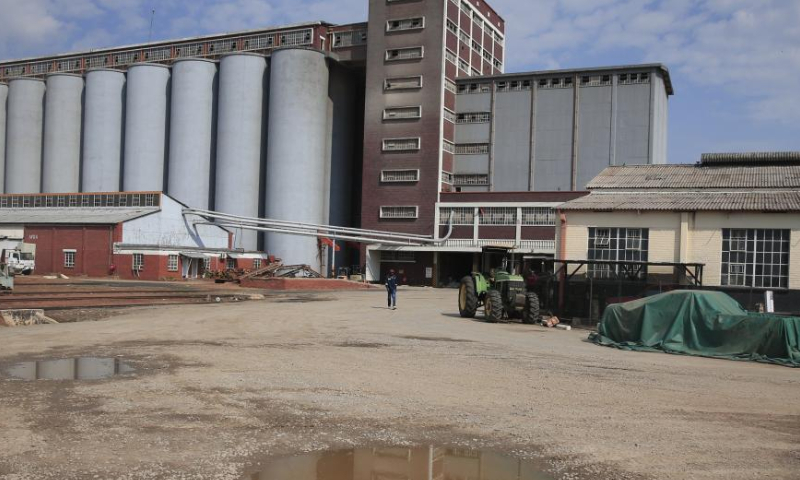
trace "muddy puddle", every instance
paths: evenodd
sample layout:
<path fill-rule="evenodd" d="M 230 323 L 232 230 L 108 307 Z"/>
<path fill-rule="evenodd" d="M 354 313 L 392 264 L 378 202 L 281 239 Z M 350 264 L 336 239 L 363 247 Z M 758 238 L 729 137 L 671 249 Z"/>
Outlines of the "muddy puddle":
<path fill-rule="evenodd" d="M 552 476 L 539 469 L 533 462 L 501 455 L 495 452 L 433 447 L 362 448 L 312 453 L 297 456 L 274 458 L 251 467 L 241 479 L 248 480 L 453 480 L 459 479 L 482 480 L 554 480 Z"/>
<path fill-rule="evenodd" d="M 97 380 L 134 372 L 134 368 L 130 365 L 118 358 L 81 357 L 77 358 L 57 359 L 23 362 L 15 364 L 3 370 L 3 376 L 10 379 L 31 381 L 36 380 Z"/>

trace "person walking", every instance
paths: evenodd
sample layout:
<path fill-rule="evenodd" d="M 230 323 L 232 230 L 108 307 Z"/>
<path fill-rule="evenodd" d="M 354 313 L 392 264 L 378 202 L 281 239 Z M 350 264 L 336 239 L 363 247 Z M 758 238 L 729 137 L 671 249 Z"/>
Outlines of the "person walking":
<path fill-rule="evenodd" d="M 396 309 L 396 296 L 398 281 L 394 270 L 390 268 L 385 284 L 387 290 L 388 298 L 388 308 L 392 309 L 392 310 Z"/>

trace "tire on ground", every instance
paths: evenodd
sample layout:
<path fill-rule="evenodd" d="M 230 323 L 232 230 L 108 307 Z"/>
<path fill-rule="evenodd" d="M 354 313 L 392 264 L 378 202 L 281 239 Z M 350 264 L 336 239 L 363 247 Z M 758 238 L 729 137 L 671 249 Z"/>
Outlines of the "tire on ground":
<path fill-rule="evenodd" d="M 540 322 L 540 307 L 539 298 L 537 294 L 533 292 L 528 292 L 525 296 L 525 302 L 523 316 L 523 323 L 528 324 L 534 324 Z"/>
<path fill-rule="evenodd" d="M 459 290 L 459 312 L 461 317 L 472 318 L 475 316 L 478 306 L 478 298 L 476 292 L 474 279 L 470 276 L 466 276 L 461 279 Z"/>
<path fill-rule="evenodd" d="M 492 323 L 496 323 L 502 320 L 503 316 L 503 307 L 501 294 L 498 290 L 490 289 L 487 292 L 484 304 L 485 317 L 487 322 Z"/>

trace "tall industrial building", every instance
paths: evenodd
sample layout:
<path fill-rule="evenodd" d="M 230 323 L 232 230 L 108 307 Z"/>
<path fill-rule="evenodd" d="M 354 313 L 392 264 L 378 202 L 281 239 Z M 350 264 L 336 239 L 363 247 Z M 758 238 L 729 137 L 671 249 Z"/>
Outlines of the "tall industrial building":
<path fill-rule="evenodd" d="M 607 165 L 662 163 L 666 162 L 667 99 L 673 92 L 667 68 L 657 64 L 505 74 L 505 20 L 482 0 L 370 0 L 368 22 L 341 25 L 319 22 L 35 58 L 0 62 L 0 191 L 7 194 L 137 191 L 162 191 L 189 206 L 233 214 L 440 236 L 450 216 L 459 221 L 452 241 L 424 249 L 344 246 L 335 261 L 337 265 L 363 265 L 372 279 L 390 266 L 400 268 L 412 283 L 434 283 L 445 279 L 441 262 L 472 266 L 466 259 L 485 240 L 511 240 L 522 254 L 553 256 L 555 234 L 525 227 L 551 227 L 529 211 L 546 215 L 558 201 L 570 199 Z M 233 247 L 246 251 L 266 251 L 292 263 L 304 263 L 327 272 L 331 261 L 326 243 L 309 238 L 237 230 Z M 483 239 L 483 227 L 503 227 Z"/>

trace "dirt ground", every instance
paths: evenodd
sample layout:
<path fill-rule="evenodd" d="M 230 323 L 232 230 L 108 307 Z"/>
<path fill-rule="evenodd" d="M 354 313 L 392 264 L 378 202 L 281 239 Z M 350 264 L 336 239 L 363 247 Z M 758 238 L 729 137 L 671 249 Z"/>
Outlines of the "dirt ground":
<path fill-rule="evenodd" d="M 137 373 L 98 381 L 0 381 L 0 479 L 154 478 L 237 479 L 270 456 L 361 446 L 430 445 L 486 449 L 537 460 L 557 478 L 572 479 L 712 479 L 800 478 L 800 371 L 772 365 L 615 350 L 586 343 L 587 330 L 564 331 L 518 324 L 489 324 L 457 317 L 456 291 L 406 288 L 399 291 L 399 310 L 386 310 L 383 291 L 283 295 L 252 302 L 131 309 L 99 321 L 0 329 L 0 370 L 20 361 L 78 356 L 118 356 L 135 367 Z"/>

